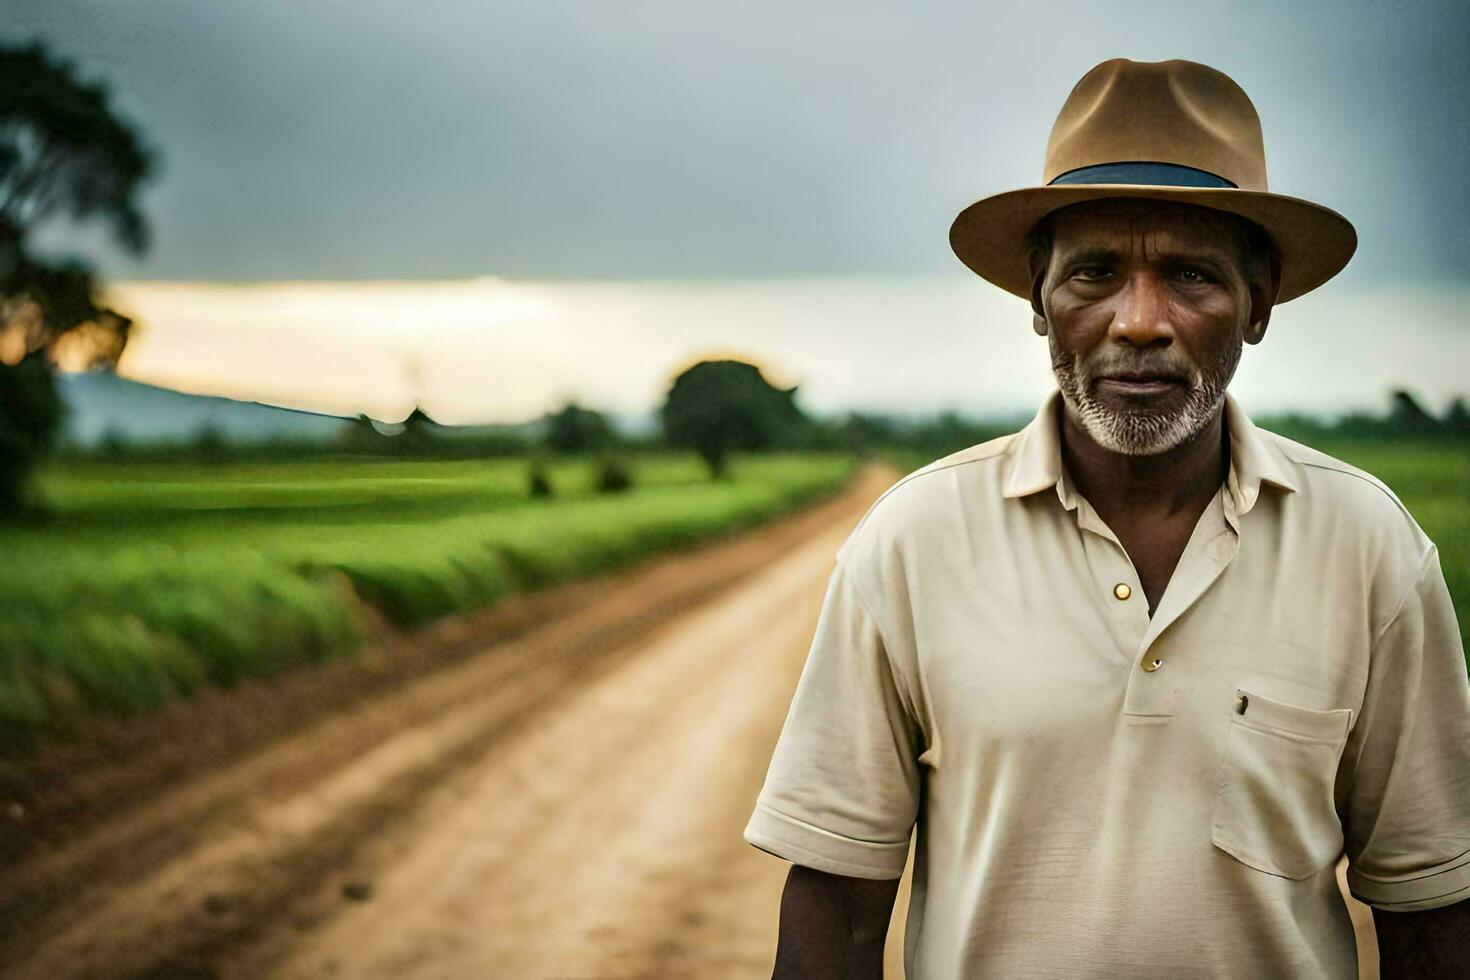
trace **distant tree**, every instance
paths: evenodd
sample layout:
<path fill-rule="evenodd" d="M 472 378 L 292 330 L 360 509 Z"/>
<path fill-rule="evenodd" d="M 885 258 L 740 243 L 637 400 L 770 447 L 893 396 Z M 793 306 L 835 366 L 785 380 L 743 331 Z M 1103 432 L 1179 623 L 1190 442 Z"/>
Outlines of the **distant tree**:
<path fill-rule="evenodd" d="M 841 439 L 849 448 L 862 449 L 871 447 L 896 445 L 899 441 L 898 427 L 894 420 L 883 415 L 857 412 L 849 412 L 838 427 Z"/>
<path fill-rule="evenodd" d="M 633 482 L 631 470 L 625 461 L 616 457 L 608 456 L 600 459 L 598 464 L 596 488 L 598 493 L 605 494 L 621 493 L 630 489 Z"/>
<path fill-rule="evenodd" d="M 548 498 L 554 495 L 554 487 L 544 464 L 540 459 L 532 460 L 528 473 L 528 493 L 533 498 Z"/>
<path fill-rule="evenodd" d="M 126 433 L 115 423 L 107 427 L 98 443 L 98 454 L 108 458 L 119 458 L 126 455 L 129 447 Z"/>
<path fill-rule="evenodd" d="M 0 516 L 13 515 L 22 506 L 26 478 L 34 464 L 48 450 L 54 432 L 62 420 L 64 407 L 51 374 L 51 367 L 43 357 L 28 356 L 11 365 L 0 364 Z"/>
<path fill-rule="evenodd" d="M 568 402 L 562 409 L 546 415 L 546 446 L 553 451 L 564 453 L 580 453 L 600 450 L 615 442 L 615 433 L 602 413 L 582 407 L 575 402 Z"/>
<path fill-rule="evenodd" d="M 105 85 L 80 81 L 71 65 L 52 56 L 39 41 L 26 45 L 0 45 L 0 515 L 13 515 L 21 506 L 26 480 L 37 459 L 50 448 L 62 418 L 54 377 L 55 363 L 78 369 L 114 366 L 125 345 L 131 320 L 100 303 L 98 286 L 87 263 L 78 258 L 43 259 L 31 253 L 27 237 L 52 219 L 104 222 L 120 246 L 136 254 L 144 251 L 149 234 L 138 203 L 141 186 L 154 170 L 154 156 L 131 126 L 114 114 Z"/>
<path fill-rule="evenodd" d="M 403 429 L 398 438 L 398 447 L 409 452 L 422 452 L 431 450 L 439 443 L 443 427 L 417 405 L 403 423 Z"/>
<path fill-rule="evenodd" d="M 364 413 L 359 413 L 343 430 L 340 437 L 341 447 L 349 452 L 357 453 L 383 452 L 384 445 L 389 437 L 380 432 L 370 417 Z"/>
<path fill-rule="evenodd" d="M 1463 398 L 1457 397 L 1451 401 L 1443 419 L 1443 426 L 1447 431 L 1461 435 L 1470 434 L 1470 413 Z"/>
<path fill-rule="evenodd" d="M 1397 431 L 1410 433 L 1431 433 L 1440 430 L 1440 422 L 1423 408 L 1409 391 L 1399 389 L 1392 392 L 1392 405 L 1389 417 L 1389 424 Z"/>
<path fill-rule="evenodd" d="M 725 477 L 729 452 L 738 449 L 768 449 L 790 444 L 798 430 L 810 423 L 794 402 L 798 385 L 785 390 L 771 385 L 755 365 L 736 360 L 708 360 L 697 363 L 676 376 L 660 411 L 665 441 L 670 445 L 694 449 L 704 459 L 714 479 Z"/>
<path fill-rule="evenodd" d="M 913 442 L 936 454 L 947 454 L 972 444 L 971 430 L 954 410 L 947 410 L 934 417 L 921 422 L 916 426 L 912 435 Z"/>
<path fill-rule="evenodd" d="M 230 447 L 224 430 L 211 420 L 201 426 L 196 432 L 191 446 L 192 456 L 199 461 L 209 463 L 221 462 L 228 458 Z"/>
<path fill-rule="evenodd" d="M 1362 410 L 1354 410 L 1339 416 L 1332 428 L 1333 434 L 1340 436 L 1357 437 L 1382 437 L 1390 432 L 1391 424 L 1387 419 Z"/>

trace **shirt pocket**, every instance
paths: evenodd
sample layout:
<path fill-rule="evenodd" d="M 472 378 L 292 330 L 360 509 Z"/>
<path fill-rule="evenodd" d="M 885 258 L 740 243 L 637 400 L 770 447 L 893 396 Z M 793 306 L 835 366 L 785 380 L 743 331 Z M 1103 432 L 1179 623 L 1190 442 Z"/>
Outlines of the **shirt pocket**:
<path fill-rule="evenodd" d="M 1343 844 L 1342 828 L 1335 809 L 1333 793 L 1336 773 L 1353 715 L 1352 709 L 1316 709 L 1269 698 L 1252 690 L 1237 687 L 1212 813 L 1212 843 L 1248 866 L 1270 874 L 1299 879 L 1312 876 L 1339 857 Z"/>

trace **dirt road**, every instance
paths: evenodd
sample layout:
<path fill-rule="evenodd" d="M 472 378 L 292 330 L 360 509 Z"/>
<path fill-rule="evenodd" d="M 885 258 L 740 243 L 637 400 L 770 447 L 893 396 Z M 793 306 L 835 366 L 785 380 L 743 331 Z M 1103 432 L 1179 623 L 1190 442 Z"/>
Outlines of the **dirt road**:
<path fill-rule="evenodd" d="M 770 970 L 784 864 L 745 845 L 741 835 L 811 637 L 835 550 L 866 507 L 899 474 L 871 467 L 840 497 L 755 532 L 565 591 L 560 605 L 537 600 L 498 641 L 311 718 L 309 711 L 259 747 L 177 779 L 167 774 L 190 763 L 189 719 L 128 773 L 102 759 L 74 781 L 101 787 L 84 806 L 85 785 L 55 796 L 48 813 L 42 792 L 28 814 L 38 835 L 23 858 L 0 872 L 0 974 L 10 977 L 126 976 L 213 977 L 758 976 Z M 470 622 L 453 641 L 471 646 L 486 624 Z M 309 696 L 329 702 L 334 694 L 313 681 Z"/>
<path fill-rule="evenodd" d="M 453 786 L 444 785 L 423 812 L 431 819 L 377 880 L 377 895 L 306 938 L 282 966 L 283 976 L 393 976 L 397 977 L 757 975 L 769 971 L 784 864 L 752 850 L 740 837 L 813 629 L 822 585 L 846 524 L 816 534 L 754 580 L 657 631 L 620 669 L 568 693 Z"/>
<path fill-rule="evenodd" d="M 840 498 L 759 531 L 572 591 L 507 636 L 477 648 L 472 623 L 469 654 L 323 714 L 228 762 L 131 796 L 121 812 L 52 837 L 47 848 L 0 874 L 0 974 L 16 977 L 757 977 L 769 975 L 785 864 L 746 845 L 741 836 L 812 635 L 834 552 L 865 508 L 898 474 L 871 468 Z M 900 976 L 901 920 L 908 892 L 904 885 L 889 946 L 889 976 Z"/>

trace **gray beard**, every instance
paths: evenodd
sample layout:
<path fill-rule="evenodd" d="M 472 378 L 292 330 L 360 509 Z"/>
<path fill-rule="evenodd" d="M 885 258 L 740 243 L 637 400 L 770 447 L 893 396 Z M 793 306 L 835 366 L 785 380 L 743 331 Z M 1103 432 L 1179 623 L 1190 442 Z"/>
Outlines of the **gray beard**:
<path fill-rule="evenodd" d="M 1167 348 L 1162 351 L 1141 351 L 1125 356 L 1121 347 L 1104 346 L 1095 349 L 1092 363 L 1085 363 L 1076 355 L 1058 350 L 1053 333 L 1047 332 L 1053 370 L 1064 401 L 1091 437 L 1101 446 L 1113 452 L 1134 456 L 1157 455 L 1190 441 L 1206 427 L 1223 404 L 1226 389 L 1239 363 L 1244 340 L 1238 335 L 1215 363 L 1202 368 Z M 1183 403 L 1176 411 L 1116 411 L 1095 399 L 1091 394 L 1097 376 L 1119 370 L 1159 371 L 1189 375 L 1191 385 Z"/>

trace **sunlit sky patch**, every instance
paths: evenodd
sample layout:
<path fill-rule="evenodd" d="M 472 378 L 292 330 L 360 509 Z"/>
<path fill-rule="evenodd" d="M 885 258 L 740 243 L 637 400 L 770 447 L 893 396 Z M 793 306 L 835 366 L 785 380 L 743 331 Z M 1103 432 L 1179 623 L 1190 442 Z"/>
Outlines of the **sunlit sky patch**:
<path fill-rule="evenodd" d="M 400 420 L 420 401 L 429 415 L 448 423 L 524 420 L 571 399 L 629 416 L 648 412 L 660 402 L 674 374 L 699 356 L 737 356 L 761 364 L 774 384 L 798 384 L 801 405 L 824 415 L 853 407 L 892 412 L 1012 413 L 1033 407 L 1051 386 L 1045 342 L 1031 331 L 1029 306 L 972 278 L 953 276 L 690 282 L 511 282 L 489 278 L 448 282 L 272 283 L 245 285 L 133 282 L 116 287 L 117 302 L 148 324 L 129 345 L 120 369 L 128 377 L 190 391 L 242 397 L 326 412 Z M 1250 410 L 1337 413 L 1352 408 L 1380 410 L 1393 387 L 1407 386 L 1436 410 L 1465 389 L 1465 365 L 1470 363 L 1470 289 L 1421 287 L 1322 291 L 1277 307 L 1263 344 L 1247 349 L 1232 390 Z"/>

